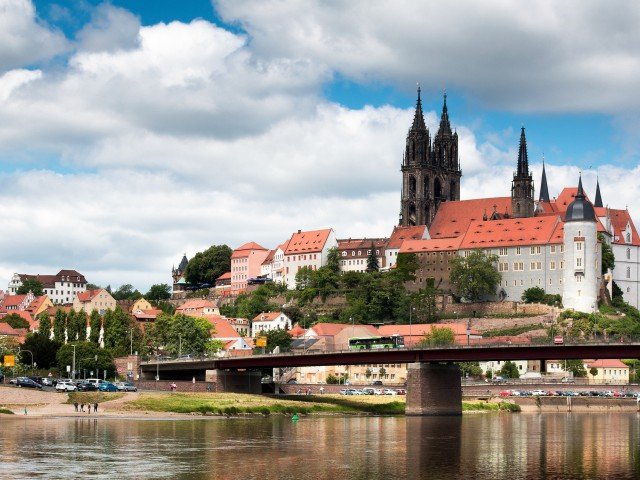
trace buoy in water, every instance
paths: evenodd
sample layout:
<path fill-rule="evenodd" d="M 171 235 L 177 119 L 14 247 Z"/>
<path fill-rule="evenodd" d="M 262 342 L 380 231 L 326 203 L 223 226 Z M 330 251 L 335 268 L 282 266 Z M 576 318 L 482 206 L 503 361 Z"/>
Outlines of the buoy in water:
<path fill-rule="evenodd" d="M 292 419 L 293 422 L 298 422 L 299 418 L 298 414 L 297 413 L 297 412 L 293 414 Z"/>

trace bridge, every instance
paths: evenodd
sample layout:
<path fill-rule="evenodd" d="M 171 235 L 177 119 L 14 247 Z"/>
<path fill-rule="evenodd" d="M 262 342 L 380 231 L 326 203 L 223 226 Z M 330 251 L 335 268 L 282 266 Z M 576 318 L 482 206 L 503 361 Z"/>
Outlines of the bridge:
<path fill-rule="evenodd" d="M 217 391 L 236 391 L 260 393 L 260 369 L 314 366 L 379 364 L 384 363 L 408 363 L 407 392 L 407 415 L 461 415 L 461 385 L 459 368 L 454 362 L 513 360 L 550 360 L 630 358 L 640 358 L 640 343 L 614 343 L 598 342 L 555 345 L 497 345 L 386 349 L 376 350 L 302 352 L 202 359 L 150 360 L 141 364 L 142 377 L 150 380 L 159 374 L 164 379 L 189 379 L 194 378 L 215 383 Z"/>

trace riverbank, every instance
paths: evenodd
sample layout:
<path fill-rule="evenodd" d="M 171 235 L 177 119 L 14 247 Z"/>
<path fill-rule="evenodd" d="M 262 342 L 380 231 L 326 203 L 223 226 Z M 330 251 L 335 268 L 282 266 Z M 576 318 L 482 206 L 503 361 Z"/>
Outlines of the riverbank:
<path fill-rule="evenodd" d="M 0 407 L 22 416 L 36 417 L 85 416 L 135 418 L 177 418 L 186 417 L 191 418 L 195 415 L 228 417 L 242 415 L 291 415 L 295 413 L 305 415 L 322 414 L 363 415 L 405 415 L 405 396 L 357 396 L 347 397 L 339 395 L 283 395 L 275 396 L 239 394 L 211 393 L 145 392 L 116 393 L 84 392 L 67 394 L 0 387 Z M 518 407 L 506 402 L 463 402 L 463 412 L 505 410 L 518 412 Z M 85 405 L 98 403 L 98 412 L 76 412 L 74 402 Z"/>

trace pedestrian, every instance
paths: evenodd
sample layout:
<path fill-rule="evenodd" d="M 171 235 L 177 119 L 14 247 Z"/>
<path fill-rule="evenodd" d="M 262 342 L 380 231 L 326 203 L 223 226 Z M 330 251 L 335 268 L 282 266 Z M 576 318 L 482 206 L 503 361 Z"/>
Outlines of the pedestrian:
<path fill-rule="evenodd" d="M 89 402 L 87 405 L 87 413 L 90 414 L 91 412 L 91 405 Z"/>
<path fill-rule="evenodd" d="M 82 403 L 80 408 L 81 412 L 84 412 L 84 403 Z"/>
<path fill-rule="evenodd" d="M 322 394 L 324 393 L 324 387 L 320 387 L 319 391 L 321 395 Z"/>
<path fill-rule="evenodd" d="M 78 412 L 78 407 L 79 405 L 77 401 L 75 402 L 74 403 L 75 411 Z"/>
<path fill-rule="evenodd" d="M 94 403 L 94 413 L 97 413 L 98 407 L 98 403 Z"/>

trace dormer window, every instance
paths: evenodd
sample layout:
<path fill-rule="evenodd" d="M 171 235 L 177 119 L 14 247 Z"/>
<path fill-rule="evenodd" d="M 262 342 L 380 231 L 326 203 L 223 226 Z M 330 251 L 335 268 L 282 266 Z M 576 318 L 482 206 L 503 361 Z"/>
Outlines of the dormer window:
<path fill-rule="evenodd" d="M 631 243 L 631 234 L 632 233 L 628 232 L 626 234 L 626 243 Z"/>

